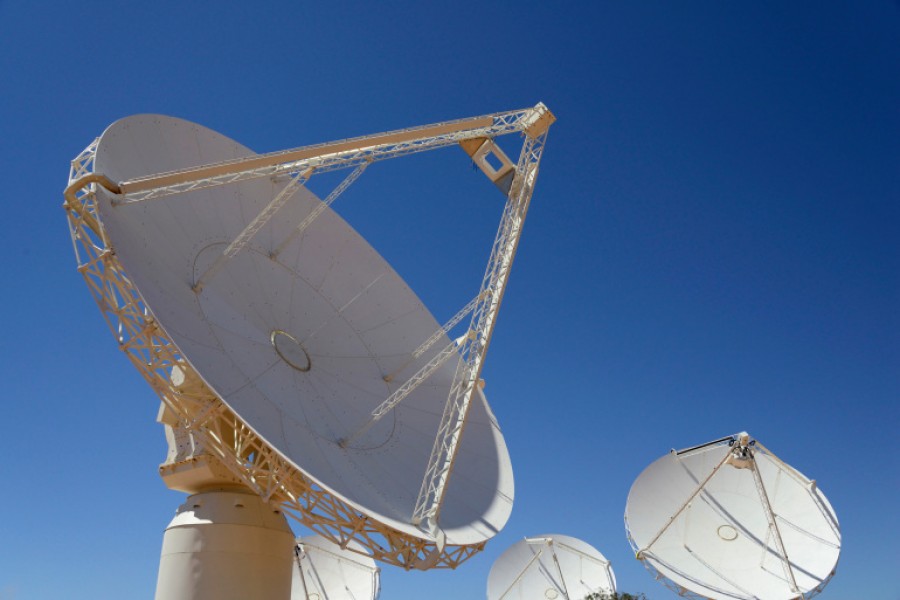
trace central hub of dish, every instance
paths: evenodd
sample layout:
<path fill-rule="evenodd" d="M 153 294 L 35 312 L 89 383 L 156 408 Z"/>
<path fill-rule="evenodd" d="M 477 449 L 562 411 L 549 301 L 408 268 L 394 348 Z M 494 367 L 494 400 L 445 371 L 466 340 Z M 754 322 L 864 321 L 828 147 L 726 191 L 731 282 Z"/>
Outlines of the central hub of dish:
<path fill-rule="evenodd" d="M 728 541 L 734 541 L 738 537 L 738 533 L 736 529 L 728 524 L 718 527 L 717 532 L 718 536 L 723 540 Z"/>
<path fill-rule="evenodd" d="M 299 341 L 287 332 L 280 330 L 272 330 L 270 337 L 270 341 L 276 352 L 282 360 L 294 369 L 303 372 L 308 372 L 311 367 L 311 361 L 308 354 Z"/>

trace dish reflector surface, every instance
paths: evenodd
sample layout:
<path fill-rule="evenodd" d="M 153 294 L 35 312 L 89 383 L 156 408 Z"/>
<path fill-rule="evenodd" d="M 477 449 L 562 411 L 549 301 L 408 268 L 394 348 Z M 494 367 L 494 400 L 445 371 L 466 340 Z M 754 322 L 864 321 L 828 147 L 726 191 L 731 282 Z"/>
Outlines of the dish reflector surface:
<path fill-rule="evenodd" d="M 295 561 L 292 580 L 291 595 L 292 600 L 373 600 L 378 597 L 380 581 L 379 570 L 371 557 L 365 555 L 365 550 L 361 545 L 351 540 L 346 550 L 320 536 L 315 535 L 297 539 L 298 557 Z"/>
<path fill-rule="evenodd" d="M 489 574 L 487 588 L 487 600 L 581 600 L 593 593 L 614 592 L 616 587 L 615 576 L 609 563 L 600 552 L 582 540 L 568 536 L 554 534 L 526 538 L 512 545 L 494 563 Z"/>
<path fill-rule="evenodd" d="M 737 435 L 738 440 L 730 446 L 727 441 L 663 456 L 646 468 L 634 483 L 628 497 L 625 518 L 632 546 L 651 572 L 657 572 L 670 581 L 675 589 L 683 588 L 707 598 L 718 600 L 752 599 L 785 600 L 815 595 L 830 580 L 839 557 L 841 540 L 838 522 L 830 503 L 814 483 L 756 443 L 748 445 L 755 467 L 746 462 L 737 467 L 723 461 L 741 446 Z M 758 471 L 778 532 L 770 527 L 766 504 L 755 481 L 754 468 Z M 794 592 L 775 535 L 780 535 L 797 588 Z M 691 498 L 705 480 L 701 491 Z"/>
<path fill-rule="evenodd" d="M 451 341 L 446 336 L 417 360 L 410 362 L 412 352 L 441 326 L 387 262 L 335 212 L 327 208 L 274 259 L 269 256 L 322 201 L 302 186 L 247 245 L 207 277 L 198 293 L 191 289 L 228 246 L 288 183 L 269 179 L 256 179 L 115 207 L 112 193 L 98 189 L 99 212 L 116 256 L 162 328 L 210 388 L 260 437 L 310 478 L 353 507 L 406 534 L 426 537 L 410 520 L 458 360 L 449 360 L 384 418 L 344 448 L 338 443 L 365 424 L 371 411 Z M 511 510 L 513 490 L 511 468 L 505 442 L 482 393 L 475 395 L 440 517 L 448 544 L 475 544 L 491 537 L 505 525 Z M 115 122 L 103 134 L 96 149 L 95 170 L 116 181 L 254 155 L 249 149 L 213 131 L 187 121 L 156 115 L 138 115 Z M 400 372 L 386 383 L 385 375 Z"/>

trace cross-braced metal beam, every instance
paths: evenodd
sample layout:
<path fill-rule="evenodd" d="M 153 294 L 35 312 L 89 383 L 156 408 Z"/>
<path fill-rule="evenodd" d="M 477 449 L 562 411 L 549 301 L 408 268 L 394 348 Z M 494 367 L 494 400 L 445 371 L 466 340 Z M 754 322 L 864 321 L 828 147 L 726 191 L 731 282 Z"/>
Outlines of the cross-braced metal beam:
<path fill-rule="evenodd" d="M 413 523 L 432 533 L 439 529 L 438 518 L 475 387 L 480 375 L 512 264 L 534 188 L 547 133 L 545 127 L 533 137 L 527 133 L 483 280 L 479 300 L 474 309 L 468 336 L 459 351 L 463 358 L 458 367 L 443 414 L 413 514 Z"/>
<path fill-rule="evenodd" d="M 204 188 L 264 177 L 275 177 L 313 169 L 318 173 L 326 172 L 453 145 L 463 140 L 492 137 L 518 132 L 539 131 L 548 126 L 545 116 L 552 113 L 541 103 L 533 108 L 447 122 L 315 145 L 245 158 L 128 180 L 119 184 L 122 196 L 113 202 L 118 205 L 133 203 Z"/>
<path fill-rule="evenodd" d="M 195 292 L 200 293 L 207 282 L 219 271 L 226 261 L 236 256 L 271 219 L 275 214 L 309 179 L 313 174 L 312 168 L 295 175 L 291 180 L 236 237 L 223 251 L 212 264 L 195 282 L 192 288 Z"/>
<path fill-rule="evenodd" d="M 370 163 L 366 162 L 356 167 L 324 200 L 313 209 L 303 220 L 279 245 L 271 254 L 271 259 L 276 259 L 280 254 L 296 237 L 300 235 L 346 190 L 362 173 Z"/>

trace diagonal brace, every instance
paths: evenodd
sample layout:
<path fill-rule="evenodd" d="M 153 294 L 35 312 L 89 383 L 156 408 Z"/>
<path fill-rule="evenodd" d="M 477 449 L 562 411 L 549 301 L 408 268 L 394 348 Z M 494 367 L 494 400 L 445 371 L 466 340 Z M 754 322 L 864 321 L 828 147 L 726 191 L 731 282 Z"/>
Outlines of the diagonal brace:
<path fill-rule="evenodd" d="M 341 195 L 362 173 L 371 162 L 364 162 L 355 169 L 327 196 L 325 200 L 318 204 L 275 250 L 271 253 L 270 258 L 276 259 L 286 246 L 311 225 L 313 221 Z"/>
<path fill-rule="evenodd" d="M 266 224 L 283 205 L 291 197 L 307 182 L 314 172 L 311 168 L 294 177 L 244 229 L 225 249 L 212 265 L 200 276 L 192 287 L 193 291 L 199 294 L 207 282 L 221 269 L 225 262 L 238 254 Z"/>

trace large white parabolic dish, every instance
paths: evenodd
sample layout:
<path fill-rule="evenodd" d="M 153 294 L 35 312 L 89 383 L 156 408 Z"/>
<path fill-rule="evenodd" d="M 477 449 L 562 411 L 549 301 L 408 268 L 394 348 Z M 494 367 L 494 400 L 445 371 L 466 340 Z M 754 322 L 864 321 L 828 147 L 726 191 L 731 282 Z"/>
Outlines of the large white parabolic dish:
<path fill-rule="evenodd" d="M 628 496 L 625 517 L 630 543 L 649 570 L 664 577 L 676 591 L 688 590 L 702 597 L 718 600 L 792 600 L 801 596 L 808 599 L 820 591 L 832 576 L 840 553 L 841 538 L 837 518 L 828 500 L 816 484 L 743 434 L 691 449 L 669 453 L 647 467 L 634 483 Z M 778 535 L 789 561 L 783 560 Z M 753 472 L 757 470 L 762 491 Z"/>
<path fill-rule="evenodd" d="M 515 543 L 497 558 L 489 574 L 487 586 L 487 600 L 581 600 L 596 594 L 606 594 L 616 592 L 615 577 L 609 562 L 597 549 L 577 538 L 556 534 L 526 538 Z"/>
<path fill-rule="evenodd" d="M 409 523 L 458 361 L 450 360 L 373 427 L 344 448 L 338 443 L 369 419 L 371 411 L 450 341 L 445 337 L 412 364 L 411 353 L 440 327 L 421 301 L 376 251 L 332 210 L 327 209 L 273 260 L 269 255 L 321 201 L 302 187 L 235 257 L 226 260 L 197 293 L 191 287 L 287 182 L 261 178 L 124 205 L 112 205 L 115 195 L 98 187 L 98 211 L 115 256 L 158 324 L 208 386 L 268 445 L 331 494 L 368 516 L 408 536 L 433 539 Z M 512 505 L 513 481 L 506 443 L 480 390 L 474 397 L 441 512 L 440 524 L 448 544 L 475 545 L 495 535 L 507 521 Z M 207 128 L 179 119 L 155 115 L 138 115 L 115 122 L 103 133 L 96 147 L 94 172 L 118 181 L 254 155 L 249 149 Z M 386 383 L 385 376 L 399 370 L 403 374 Z"/>

